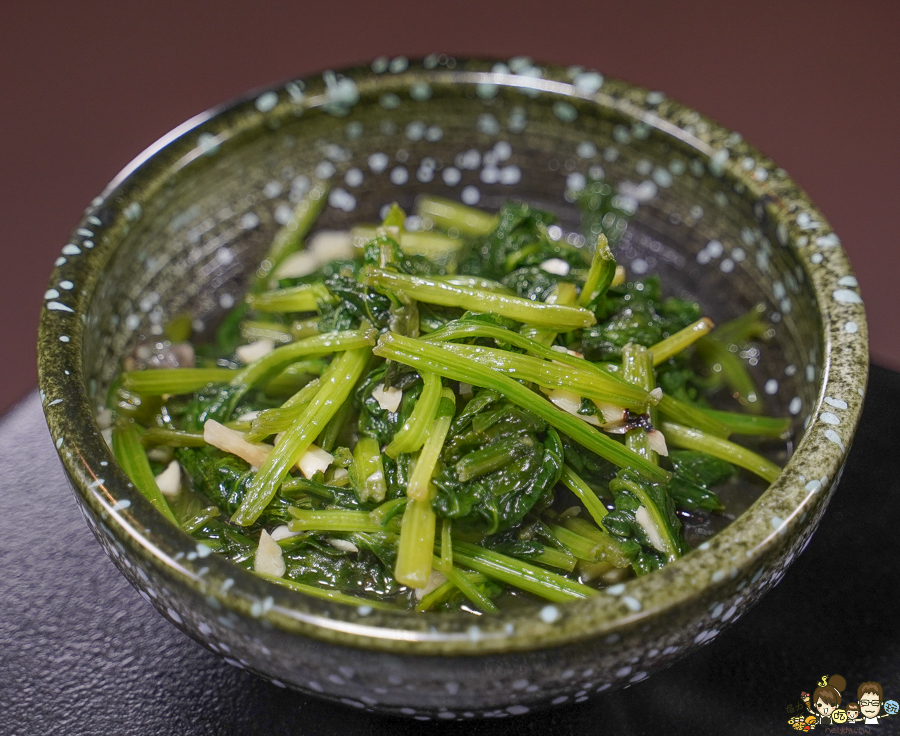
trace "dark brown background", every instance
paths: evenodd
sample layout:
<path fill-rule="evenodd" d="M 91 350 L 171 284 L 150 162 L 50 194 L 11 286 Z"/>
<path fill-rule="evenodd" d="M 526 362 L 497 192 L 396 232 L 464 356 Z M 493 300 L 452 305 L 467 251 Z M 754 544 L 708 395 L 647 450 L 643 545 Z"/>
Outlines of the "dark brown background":
<path fill-rule="evenodd" d="M 900 369 L 898 207 L 900 91 L 899 2 L 760 1 L 749 3 L 695 0 L 660 2 L 513 2 L 382 1 L 365 3 L 158 0 L 154 2 L 82 0 L 78 2 L 4 2 L 0 31 L 0 322 L 5 361 L 0 388 L 0 412 L 36 384 L 35 347 L 38 310 L 52 262 L 85 205 L 134 155 L 191 115 L 256 86 L 384 55 L 423 56 L 430 52 L 505 57 L 521 54 L 564 64 L 579 64 L 662 91 L 735 129 L 790 172 L 819 205 L 843 239 L 859 277 L 868 310 L 874 361 Z"/>

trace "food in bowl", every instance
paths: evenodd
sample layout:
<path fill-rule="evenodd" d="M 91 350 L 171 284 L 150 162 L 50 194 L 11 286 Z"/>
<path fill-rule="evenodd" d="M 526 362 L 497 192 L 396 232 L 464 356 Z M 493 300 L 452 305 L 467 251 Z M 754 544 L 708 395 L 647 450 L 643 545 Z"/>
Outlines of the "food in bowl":
<path fill-rule="evenodd" d="M 109 394 L 111 444 L 121 466 L 155 507 L 209 549 L 281 586 L 334 601 L 397 610 L 491 612 L 533 601 L 573 601 L 672 563 L 732 519 L 715 488 L 729 484 L 756 498 L 781 470 L 770 458 L 728 439 L 733 433 L 753 438 L 761 452 L 784 451 L 789 419 L 762 416 L 763 400 L 739 355 L 769 332 L 761 307 L 716 328 L 693 301 L 664 295 L 658 277 L 637 278 L 618 265 L 609 242 L 619 239 L 635 206 L 598 178 L 579 194 L 586 239 L 564 233 L 551 214 L 511 199 L 495 214 L 433 196 L 420 196 L 412 218 L 393 204 L 379 226 L 359 225 L 351 232 L 319 231 L 302 247 L 326 195 L 323 184 L 310 188 L 254 273 L 245 300 L 227 315 L 210 345 L 187 342 L 190 319 L 172 319 L 165 338 L 139 342 Z"/>

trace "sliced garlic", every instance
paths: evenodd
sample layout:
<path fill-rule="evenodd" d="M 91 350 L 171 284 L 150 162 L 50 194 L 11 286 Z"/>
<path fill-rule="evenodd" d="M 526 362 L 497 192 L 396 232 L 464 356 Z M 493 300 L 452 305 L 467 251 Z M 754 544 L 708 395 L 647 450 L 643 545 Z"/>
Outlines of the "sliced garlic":
<path fill-rule="evenodd" d="M 246 440 L 243 433 L 229 428 L 211 419 L 204 422 L 204 440 L 209 444 L 225 452 L 236 455 L 257 468 L 261 466 L 273 448 L 272 446 L 264 443 L 251 443 Z"/>
<path fill-rule="evenodd" d="M 541 263 L 540 268 L 546 272 L 560 276 L 567 276 L 570 270 L 570 266 L 568 262 L 559 258 L 551 258 Z"/>
<path fill-rule="evenodd" d="M 400 405 L 403 394 L 401 390 L 394 387 L 385 388 L 384 384 L 380 383 L 372 390 L 372 395 L 383 410 L 391 412 L 396 412 Z"/>
<path fill-rule="evenodd" d="M 351 232 L 347 231 L 324 230 L 315 234 L 308 243 L 308 249 L 316 258 L 320 266 L 336 260 L 345 260 L 352 259 L 354 255 Z"/>
<path fill-rule="evenodd" d="M 622 407 L 607 403 L 594 400 L 594 403 L 603 416 L 604 424 L 604 429 L 610 429 L 623 423 L 626 417 L 626 410 Z"/>
<path fill-rule="evenodd" d="M 263 338 L 251 343 L 237 347 L 235 352 L 238 359 L 245 364 L 250 364 L 261 358 L 274 350 L 275 346 L 275 342 L 271 339 L 267 338 Z"/>
<path fill-rule="evenodd" d="M 645 506 L 640 505 L 635 514 L 635 519 L 645 532 L 652 546 L 659 551 L 665 553 L 666 547 L 648 511 Z"/>
<path fill-rule="evenodd" d="M 179 494 L 181 487 L 181 469 L 177 460 L 173 460 L 168 465 L 164 471 L 155 477 L 157 485 L 161 493 L 167 496 L 173 497 Z"/>
<path fill-rule="evenodd" d="M 286 571 L 286 567 L 281 548 L 268 532 L 262 530 L 260 535 L 259 544 L 254 559 L 254 572 L 271 575 L 277 577 L 282 577 Z"/>
<path fill-rule="evenodd" d="M 334 460 L 334 456 L 316 445 L 311 445 L 308 449 L 298 461 L 297 466 L 306 479 L 310 479 L 318 471 L 324 472 Z"/>
<path fill-rule="evenodd" d="M 271 532 L 271 538 L 276 541 L 297 536 L 304 532 L 292 532 L 287 525 L 280 525 Z"/>
<path fill-rule="evenodd" d="M 434 590 L 445 582 L 446 578 L 443 574 L 436 570 L 432 569 L 428 582 L 423 588 L 416 588 L 415 593 L 417 600 L 421 600 L 426 595 Z"/>
<path fill-rule="evenodd" d="M 325 538 L 329 545 L 341 551 L 352 553 L 356 553 L 359 551 L 357 546 L 350 542 L 349 541 L 337 538 Z"/>
<path fill-rule="evenodd" d="M 602 426 L 600 419 L 595 415 L 587 415 L 579 414 L 579 410 L 581 406 L 581 397 L 571 392 L 566 391 L 562 389 L 554 389 L 549 391 L 543 389 L 547 395 L 550 401 L 559 408 L 583 420 L 588 423 L 598 427 Z"/>
<path fill-rule="evenodd" d="M 648 444 L 651 449 L 662 456 L 668 456 L 668 451 L 665 438 L 662 432 L 656 429 L 647 432 Z"/>
<path fill-rule="evenodd" d="M 319 267 L 319 261 L 315 254 L 307 250 L 301 250 L 286 257 L 273 273 L 273 279 L 280 279 L 299 278 L 314 273 Z"/>

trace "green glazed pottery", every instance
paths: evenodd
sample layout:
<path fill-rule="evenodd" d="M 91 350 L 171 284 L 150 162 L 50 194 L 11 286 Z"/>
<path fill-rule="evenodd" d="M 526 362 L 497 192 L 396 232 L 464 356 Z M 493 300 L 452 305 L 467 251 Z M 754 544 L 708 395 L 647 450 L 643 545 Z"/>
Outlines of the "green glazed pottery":
<path fill-rule="evenodd" d="M 138 157 L 92 202 L 58 258 L 45 297 L 39 337 L 40 388 L 49 428 L 87 523 L 116 565 L 147 601 L 183 631 L 230 662 L 285 686 L 359 708 L 423 718 L 459 719 L 524 714 L 535 708 L 572 703 L 639 681 L 718 635 L 778 582 L 814 533 L 840 475 L 861 413 L 868 366 L 866 322 L 858 287 L 836 233 L 784 171 L 733 133 L 664 96 L 583 69 L 546 66 L 521 57 L 504 62 L 468 61 L 434 55 L 415 63 L 399 57 L 270 87 L 189 120 Z M 249 274 L 310 184 L 324 179 L 333 185 L 317 227 L 332 229 L 378 220 L 381 209 L 395 200 L 408 211 L 421 191 L 492 209 L 512 195 L 557 213 L 563 226 L 577 232 L 576 194 L 590 178 L 603 178 L 623 208 L 636 210 L 618 246 L 617 257 L 633 274 L 659 273 L 667 293 L 696 299 L 715 321 L 734 318 L 758 302 L 765 303 L 774 334 L 751 368 L 771 413 L 793 417 L 790 459 L 779 479 L 728 526 L 683 558 L 658 572 L 617 585 L 581 602 L 529 606 L 496 615 L 393 613 L 310 598 L 267 582 L 233 565 L 170 524 L 147 503 L 115 462 L 96 418 L 123 358 L 140 337 L 158 335 L 170 316 L 188 310 L 201 337 L 241 297 Z"/>

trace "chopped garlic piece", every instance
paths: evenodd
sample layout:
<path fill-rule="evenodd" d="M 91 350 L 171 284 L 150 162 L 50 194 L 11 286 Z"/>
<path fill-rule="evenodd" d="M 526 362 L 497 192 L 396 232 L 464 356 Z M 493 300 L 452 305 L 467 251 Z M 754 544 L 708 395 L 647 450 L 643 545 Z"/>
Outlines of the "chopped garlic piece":
<path fill-rule="evenodd" d="M 346 468 L 337 468 L 334 472 L 332 477 L 334 481 L 340 480 L 348 476 L 350 474 Z"/>
<path fill-rule="evenodd" d="M 543 389 L 552 403 L 561 409 L 583 420 L 588 423 L 598 427 L 602 425 L 599 419 L 596 415 L 587 415 L 579 414 L 579 410 L 581 406 L 581 397 L 571 392 L 566 391 L 562 389 L 555 389 L 548 392 Z"/>
<path fill-rule="evenodd" d="M 177 460 L 172 460 L 164 471 L 155 477 L 157 485 L 161 493 L 167 496 L 177 496 L 180 491 L 181 485 L 181 469 Z"/>
<path fill-rule="evenodd" d="M 318 259 L 315 254 L 307 250 L 303 250 L 294 253 L 285 258 L 273 273 L 273 277 L 276 279 L 298 278 L 306 276 L 316 271 L 320 265 Z"/>
<path fill-rule="evenodd" d="M 335 538 L 326 538 L 326 541 L 333 547 L 341 551 L 353 553 L 357 553 L 359 551 L 357 546 L 346 540 Z"/>
<path fill-rule="evenodd" d="M 394 387 L 386 388 L 382 382 L 376 386 L 372 391 L 372 395 L 382 409 L 391 412 L 396 412 L 401 402 L 403 394 L 401 390 Z"/>
<path fill-rule="evenodd" d="M 415 589 L 415 593 L 417 600 L 421 600 L 426 595 L 434 590 L 446 581 L 446 578 L 443 574 L 436 570 L 432 569 L 431 575 L 425 587 Z"/>
<path fill-rule="evenodd" d="M 297 463 L 298 468 L 300 469 L 305 478 L 309 479 L 318 471 L 324 472 L 334 460 L 334 456 L 316 445 L 310 445 L 309 449 L 307 450 Z"/>
<path fill-rule="evenodd" d="M 259 544 L 254 559 L 254 572 L 261 573 L 281 577 L 286 573 L 286 566 L 283 557 L 281 548 L 268 532 L 262 530 L 260 535 Z"/>
<path fill-rule="evenodd" d="M 354 255 L 351 231 L 331 231 L 325 230 L 317 233 L 311 238 L 308 244 L 308 249 L 316 258 L 320 266 L 336 260 L 345 260 L 352 259 Z"/>
<path fill-rule="evenodd" d="M 473 387 L 471 384 L 460 382 L 459 385 L 459 391 L 461 396 L 465 398 L 471 398 L 473 395 Z"/>
<path fill-rule="evenodd" d="M 258 418 L 258 417 L 262 410 L 251 410 L 240 415 L 237 419 L 238 422 L 251 422 Z"/>
<path fill-rule="evenodd" d="M 668 451 L 666 441 L 663 433 L 658 430 L 652 430 L 647 433 L 649 448 L 663 456 L 668 456 Z"/>
<path fill-rule="evenodd" d="M 663 396 L 663 392 L 661 387 L 657 387 L 649 392 L 649 396 L 653 399 L 653 403 L 655 404 L 662 400 Z"/>
<path fill-rule="evenodd" d="M 659 533 L 650 516 L 649 512 L 644 505 L 640 505 L 635 514 L 635 519 L 645 532 L 652 546 L 661 552 L 666 553 L 666 547 Z"/>
<path fill-rule="evenodd" d="M 241 432 L 228 428 L 211 418 L 204 423 L 204 440 L 209 444 L 231 454 L 236 455 L 257 468 L 261 466 L 273 448 L 272 446 L 264 443 L 249 443 Z"/>
<path fill-rule="evenodd" d="M 271 532 L 271 538 L 276 541 L 293 537 L 294 537 L 304 533 L 302 531 L 294 532 L 290 531 L 289 527 L 285 524 L 277 527 Z"/>
<path fill-rule="evenodd" d="M 250 364 L 261 358 L 274 350 L 276 344 L 272 339 L 264 338 L 249 344 L 238 346 L 235 351 L 238 359 L 245 364 Z"/>
<path fill-rule="evenodd" d="M 584 356 L 582 353 L 566 348 L 560 345 L 552 345 L 551 348 L 553 351 L 567 354 L 574 357 L 583 358 Z M 568 365 L 566 364 L 559 363 L 557 364 L 564 365 Z M 552 362 L 556 363 L 557 361 Z"/>
<path fill-rule="evenodd" d="M 568 275 L 570 268 L 569 263 L 562 259 L 556 258 L 551 258 L 540 264 L 540 268 L 546 272 L 560 276 L 564 276 Z"/>
<path fill-rule="evenodd" d="M 605 425 L 620 425 L 624 422 L 626 415 L 626 410 L 622 407 L 607 403 L 594 400 L 593 402 L 601 413 L 603 417 Z M 612 427 L 604 427 L 608 429 Z"/>

